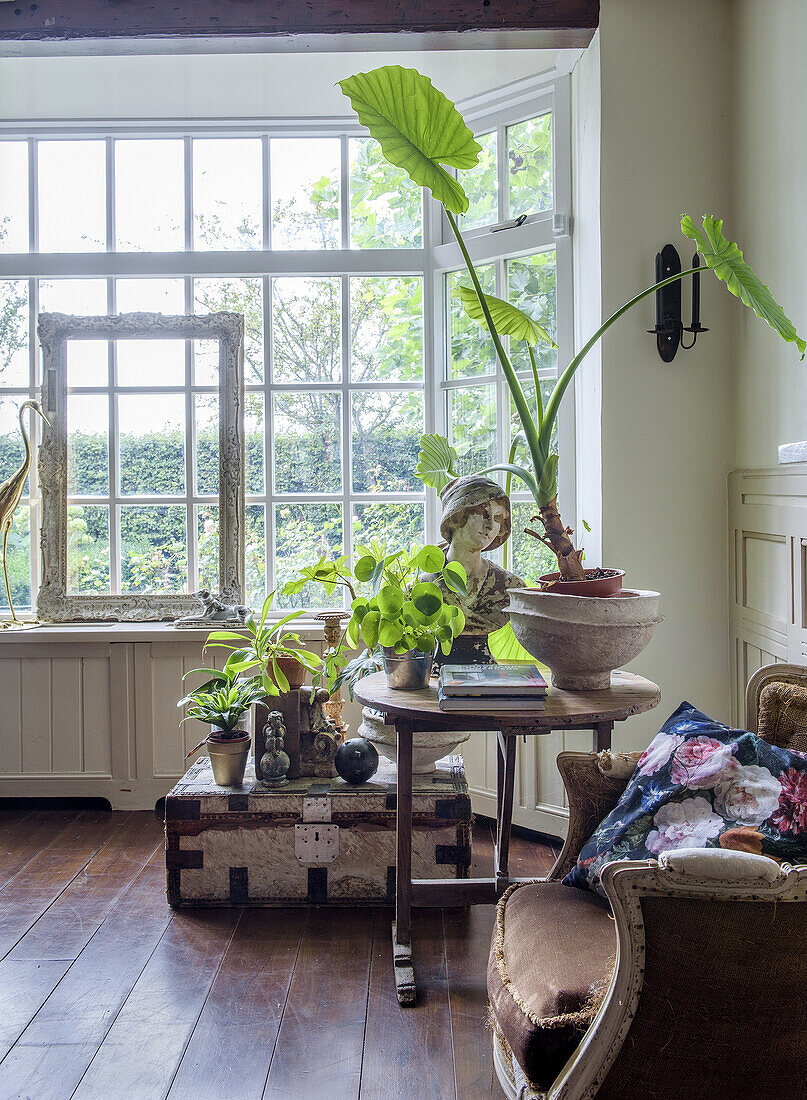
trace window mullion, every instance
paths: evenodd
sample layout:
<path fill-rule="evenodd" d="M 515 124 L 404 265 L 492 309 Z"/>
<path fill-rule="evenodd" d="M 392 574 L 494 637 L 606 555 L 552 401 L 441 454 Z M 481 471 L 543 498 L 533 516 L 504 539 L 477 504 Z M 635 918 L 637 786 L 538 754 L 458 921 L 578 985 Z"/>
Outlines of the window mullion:
<path fill-rule="evenodd" d="M 273 277 L 265 276 L 263 280 L 264 296 L 264 423 L 265 427 L 264 436 L 265 455 L 264 488 L 266 501 L 264 519 L 264 533 L 266 553 L 266 592 L 273 591 L 275 583 L 274 569 L 275 547 L 275 514 L 274 501 L 275 497 L 274 412 L 274 391 L 273 304 Z"/>
<path fill-rule="evenodd" d="M 353 391 L 351 373 L 351 325 L 350 276 L 344 275 L 341 280 L 341 357 L 342 375 L 341 396 L 342 406 L 341 413 L 342 435 L 342 511 L 343 553 L 353 555 L 352 505 L 353 476 L 352 461 L 352 395 Z"/>

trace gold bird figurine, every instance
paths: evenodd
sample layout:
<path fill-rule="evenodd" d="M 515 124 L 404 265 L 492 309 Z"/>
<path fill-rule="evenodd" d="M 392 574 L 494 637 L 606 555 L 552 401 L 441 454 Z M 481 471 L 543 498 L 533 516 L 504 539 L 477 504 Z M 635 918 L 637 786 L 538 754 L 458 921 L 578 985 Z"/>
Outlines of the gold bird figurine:
<path fill-rule="evenodd" d="M 0 528 L 3 534 L 2 561 L 7 596 L 13 624 L 19 623 L 12 601 L 7 564 L 7 545 L 9 532 L 12 526 L 13 516 L 21 498 L 26 479 L 29 473 L 32 462 L 32 455 L 29 438 L 22 415 L 27 408 L 35 412 L 50 426 L 50 422 L 45 415 L 39 403 L 34 400 L 27 400 L 19 407 L 19 419 L 24 448 L 24 456 L 22 464 L 18 470 L 0 484 Z"/>

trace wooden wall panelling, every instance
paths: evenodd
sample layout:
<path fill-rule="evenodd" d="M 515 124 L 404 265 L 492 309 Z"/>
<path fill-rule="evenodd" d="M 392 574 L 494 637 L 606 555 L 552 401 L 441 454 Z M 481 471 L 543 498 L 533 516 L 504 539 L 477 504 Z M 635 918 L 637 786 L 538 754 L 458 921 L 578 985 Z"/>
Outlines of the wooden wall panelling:
<path fill-rule="evenodd" d="M 50 712 L 51 772 L 80 772 L 84 771 L 83 750 L 83 715 L 84 709 L 83 686 L 83 658 L 74 652 L 68 657 L 55 656 L 50 659 Z"/>
<path fill-rule="evenodd" d="M 83 743 L 82 770 L 89 774 L 112 776 L 112 747 L 114 726 L 112 716 L 112 678 L 113 670 L 112 651 L 114 647 L 110 646 L 102 652 L 86 651 L 82 660 L 82 727 Z"/>
<path fill-rule="evenodd" d="M 21 662 L 17 656 L 0 657 L 0 760 L 0 770 L 7 775 L 22 772 L 22 732 L 21 695 Z"/>
<path fill-rule="evenodd" d="M 23 770 L 26 774 L 45 775 L 51 772 L 52 733 L 51 728 L 51 687 L 50 678 L 51 662 L 49 657 L 37 655 L 26 659 L 21 683 L 22 691 L 22 754 Z"/>

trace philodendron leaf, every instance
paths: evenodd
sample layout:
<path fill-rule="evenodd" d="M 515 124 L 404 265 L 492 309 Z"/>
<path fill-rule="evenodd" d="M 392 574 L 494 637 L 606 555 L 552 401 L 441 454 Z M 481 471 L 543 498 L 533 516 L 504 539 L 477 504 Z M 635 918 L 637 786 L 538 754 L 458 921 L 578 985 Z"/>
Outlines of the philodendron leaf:
<path fill-rule="evenodd" d="M 544 343 L 556 349 L 557 345 L 545 329 L 520 309 L 496 296 L 485 294 L 484 296 L 495 327 L 500 336 L 507 336 L 523 341 L 532 346 Z M 483 325 L 487 323 L 475 291 L 472 287 L 460 284 L 454 293 L 460 300 L 468 316 Z"/>
<path fill-rule="evenodd" d="M 439 494 L 448 483 L 459 476 L 457 451 L 443 435 L 421 435 L 416 473 L 426 486 L 434 487 Z"/>
<path fill-rule="evenodd" d="M 767 322 L 786 342 L 795 342 L 803 359 L 807 350 L 807 342 L 799 336 L 794 326 L 775 299 L 769 289 L 758 277 L 744 258 L 739 246 L 725 237 L 722 231 L 723 220 L 709 216 L 703 216 L 703 229 L 696 227 L 690 215 L 684 215 L 680 223 L 683 234 L 693 240 L 705 263 L 726 285 L 730 292 L 739 298 L 763 320 Z"/>
<path fill-rule="evenodd" d="M 476 165 L 481 149 L 454 104 L 433 85 L 430 79 L 416 70 L 390 65 L 340 80 L 337 84 L 349 99 L 361 122 L 379 143 L 385 157 L 391 164 L 403 168 L 417 185 L 428 187 L 434 197 L 453 213 L 462 214 L 468 209 L 469 201 L 462 186 L 445 169 L 443 165 L 468 170 Z"/>

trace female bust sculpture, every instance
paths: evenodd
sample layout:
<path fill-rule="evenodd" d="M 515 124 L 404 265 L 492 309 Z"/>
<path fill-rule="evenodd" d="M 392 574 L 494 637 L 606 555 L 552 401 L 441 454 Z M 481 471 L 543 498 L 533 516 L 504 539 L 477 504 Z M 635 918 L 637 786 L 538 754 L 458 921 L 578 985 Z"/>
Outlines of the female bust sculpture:
<path fill-rule="evenodd" d="M 468 580 L 466 596 L 459 596 L 441 585 L 447 603 L 459 604 L 466 615 L 466 624 L 463 633 L 455 642 L 450 659 L 452 663 L 488 662 L 492 660 L 487 645 L 487 635 L 507 624 L 509 599 L 506 588 L 527 587 L 522 579 L 483 556 L 483 552 L 495 549 L 505 542 L 511 531 L 510 500 L 497 483 L 479 474 L 454 479 L 441 492 L 442 513 L 440 529 L 445 545 L 447 559 L 460 562 L 465 568 Z"/>

